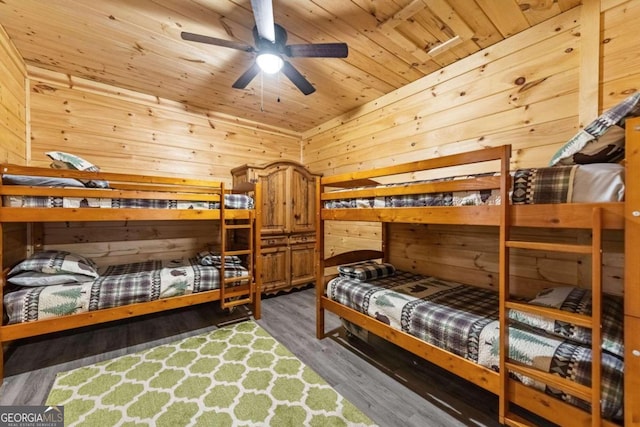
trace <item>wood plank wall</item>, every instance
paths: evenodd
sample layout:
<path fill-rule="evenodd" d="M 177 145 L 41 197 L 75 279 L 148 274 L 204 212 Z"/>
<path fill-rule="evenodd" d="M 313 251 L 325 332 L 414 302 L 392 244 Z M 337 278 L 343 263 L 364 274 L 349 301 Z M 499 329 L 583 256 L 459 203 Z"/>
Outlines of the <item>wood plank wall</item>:
<path fill-rule="evenodd" d="M 27 73 L 25 65 L 22 59 L 2 27 L 0 25 L 0 58 L 4 58 L 0 63 L 0 161 L 21 164 L 25 164 L 27 145 L 26 124 L 28 113 L 26 89 L 26 77 Z M 3 265 L 11 265 L 26 255 L 26 227 L 22 225 L 4 225 L 2 229 L 3 245 Z"/>
<path fill-rule="evenodd" d="M 329 175 L 378 167 L 509 143 L 513 146 L 512 169 L 545 166 L 555 151 L 576 132 L 588 111 L 602 112 L 640 88 L 640 49 L 635 28 L 640 24 L 640 1 L 609 0 L 588 8 L 577 7 L 473 55 L 362 107 L 306 132 L 303 136 L 303 161 L 311 170 Z M 463 231 L 444 227 L 429 227 L 435 232 L 427 238 L 416 238 L 415 226 L 392 225 L 394 261 L 416 271 L 470 283 L 483 276 L 482 285 L 493 286 L 497 270 L 497 245 L 487 246 L 487 241 L 497 239 L 496 231 L 470 227 Z M 589 262 L 582 257 L 562 258 L 546 254 L 533 258 L 518 252 L 517 290 L 528 293 L 547 280 L 588 286 Z M 347 227 L 327 224 L 326 255 L 340 253 L 357 247 L 379 249 L 381 229 L 377 224 L 351 224 Z M 610 232 L 606 238 L 605 271 L 608 292 L 619 293 L 622 289 L 622 235 Z M 591 64 L 584 64 L 586 50 L 600 52 L 599 75 L 583 75 L 594 71 Z M 600 32 L 600 37 L 583 37 L 581 20 L 588 22 L 587 28 Z M 580 242 L 586 235 L 574 232 L 562 237 Z M 592 92 L 591 98 L 581 99 L 580 93 Z M 601 16 L 589 16 L 591 10 L 600 11 Z"/>
<path fill-rule="evenodd" d="M 247 162 L 267 162 L 275 160 L 300 158 L 299 134 L 212 112 L 191 110 L 179 103 L 37 68 L 29 67 L 32 148 L 29 164 L 36 166 L 48 166 L 50 162 L 44 153 L 51 150 L 63 150 L 80 155 L 106 171 L 171 176 L 188 176 L 194 178 L 219 180 L 231 183 L 230 169 Z"/>
<path fill-rule="evenodd" d="M 0 154 L 2 162 L 24 164 L 26 153 L 26 133 L 27 99 L 25 90 L 27 73 L 25 65 L 22 59 L 2 27 L 0 25 L 0 55 L 3 59 L 0 63 Z"/>
<path fill-rule="evenodd" d="M 211 112 L 189 110 L 178 103 L 29 66 L 31 136 L 30 165 L 47 167 L 50 162 L 44 152 L 58 150 L 77 154 L 106 171 L 139 174 L 174 176 L 219 180 L 231 185 L 230 169 L 245 163 L 259 163 L 282 159 L 299 161 L 300 157 L 300 135 Z M 162 257 L 173 258 L 191 254 L 218 243 L 218 229 L 216 224 L 209 222 L 133 222 L 127 224 L 106 222 L 98 224 L 61 223 L 44 226 L 44 247 L 54 247 L 84 254 L 93 258 L 100 265 Z"/>

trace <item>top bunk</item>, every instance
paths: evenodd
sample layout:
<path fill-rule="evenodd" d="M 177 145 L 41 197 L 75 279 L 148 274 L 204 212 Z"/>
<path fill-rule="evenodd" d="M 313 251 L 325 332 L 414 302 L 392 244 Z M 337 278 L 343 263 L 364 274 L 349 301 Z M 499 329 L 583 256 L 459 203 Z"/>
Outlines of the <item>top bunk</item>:
<path fill-rule="evenodd" d="M 0 222 L 28 222 L 138 220 L 198 220 L 251 219 L 255 217 L 255 204 L 253 198 L 247 194 L 255 189 L 247 187 L 236 192 L 226 188 L 222 182 L 205 180 L 170 177 L 35 167 L 5 164 L 0 166 L 1 181 L 0 186 Z"/>
<path fill-rule="evenodd" d="M 511 153 L 511 145 L 497 147 L 423 160 L 387 167 L 323 177 L 319 182 L 318 194 L 321 220 L 477 225 L 498 226 L 505 217 L 511 226 L 563 228 L 591 228 L 593 208 L 602 208 L 604 229 L 620 229 L 624 228 L 624 166 L 615 163 L 563 166 L 517 170 L 512 174 L 509 168 Z M 510 201 L 506 207 L 501 202 L 505 200 Z M 509 207 L 504 214 L 501 209 Z"/>

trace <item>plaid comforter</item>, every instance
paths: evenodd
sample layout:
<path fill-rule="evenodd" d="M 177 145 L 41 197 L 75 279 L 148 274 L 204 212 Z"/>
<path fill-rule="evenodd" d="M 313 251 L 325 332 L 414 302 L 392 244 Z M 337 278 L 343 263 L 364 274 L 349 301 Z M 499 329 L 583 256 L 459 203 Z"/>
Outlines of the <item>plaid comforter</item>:
<path fill-rule="evenodd" d="M 331 299 L 377 319 L 395 328 L 406 332 L 442 349 L 497 371 L 499 364 L 498 294 L 489 290 L 398 271 L 394 276 L 372 281 L 368 283 L 340 276 L 330 281 L 327 287 L 327 296 Z M 510 326 L 510 358 L 545 371 L 554 373 L 588 386 L 591 381 L 591 349 L 574 341 L 550 335 L 523 324 L 515 323 Z M 614 355 L 604 352 L 602 363 L 603 400 L 602 405 L 603 416 L 612 419 L 620 419 L 622 415 L 623 361 Z M 588 403 L 552 389 L 529 378 L 520 377 L 521 381 L 575 405 L 589 409 Z"/>
<path fill-rule="evenodd" d="M 498 190 L 484 190 L 482 191 L 473 191 L 419 194 L 409 194 L 388 196 L 338 199 L 325 201 L 324 207 L 329 209 L 350 208 L 419 207 L 454 206 L 466 206 L 493 205 L 500 204 L 500 195 Z"/>
<path fill-rule="evenodd" d="M 73 284 L 37 287 L 23 287 L 15 286 L 14 290 L 7 292 L 4 297 L 5 310 L 9 324 L 25 322 L 125 305 L 217 289 L 220 285 L 220 271 L 214 267 L 201 265 L 195 257 L 188 260 L 166 261 L 155 260 L 136 263 L 109 266 L 92 282 Z M 225 277 L 242 277 L 248 275 L 247 269 L 239 265 L 225 265 Z"/>
<path fill-rule="evenodd" d="M 82 208 L 86 207 L 97 208 L 130 208 L 153 209 L 197 209 L 201 210 L 220 209 L 220 202 L 202 201 L 170 200 L 138 199 L 77 197 L 33 196 L 5 196 L 4 201 L 4 206 L 17 207 L 62 208 Z M 225 208 L 232 209 L 254 209 L 254 200 L 249 196 L 238 194 L 227 194 L 224 196 L 225 204 Z"/>

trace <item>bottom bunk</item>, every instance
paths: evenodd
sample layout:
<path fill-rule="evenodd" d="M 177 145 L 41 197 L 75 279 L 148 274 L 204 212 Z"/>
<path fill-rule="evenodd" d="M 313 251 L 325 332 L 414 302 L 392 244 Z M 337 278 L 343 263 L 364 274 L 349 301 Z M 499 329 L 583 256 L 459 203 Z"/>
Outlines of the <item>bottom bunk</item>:
<path fill-rule="evenodd" d="M 208 252 L 202 252 L 188 259 L 168 260 L 155 260 L 99 267 L 89 258 L 63 251 L 49 250 L 36 253 L 12 268 L 3 279 L 6 284 L 0 294 L 2 298 L 2 324 L 0 328 L 0 344 L 19 339 L 183 307 L 225 299 L 235 300 L 239 302 L 251 301 L 253 314 L 259 318 L 259 293 L 252 274 L 244 265 L 240 257 L 229 255 L 223 260 L 219 255 Z"/>
<path fill-rule="evenodd" d="M 8 324 L 28 322 L 151 301 L 172 297 L 220 289 L 220 263 L 204 262 L 205 256 L 174 260 L 152 260 L 96 268 L 90 259 L 63 251 L 42 251 L 17 265 L 9 274 L 8 283 L 13 285 L 6 290 L 4 297 L 4 311 Z M 239 258 L 226 263 L 224 270 L 225 278 L 238 278 L 237 284 L 248 283 L 249 272 L 240 262 Z M 69 272 L 61 274 L 49 274 L 41 271 L 56 262 Z"/>
<path fill-rule="evenodd" d="M 498 293 L 490 290 L 395 270 L 390 264 L 366 262 L 356 266 L 352 264 L 338 267 L 339 275 L 328 282 L 318 294 L 318 337 L 324 336 L 323 309 L 334 312 L 345 320 L 384 338 L 496 394 L 500 391 Z M 524 365 L 557 375 L 586 386 L 591 385 L 591 333 L 589 329 L 517 311 L 510 314 L 509 357 Z M 602 416 L 612 425 L 621 421 L 623 404 L 623 363 L 622 298 L 607 295 L 603 300 L 602 357 Z M 510 389 L 513 402 L 552 421 L 562 424 L 570 419 L 577 425 L 590 425 L 590 403 L 526 377 L 520 376 Z M 530 304 L 559 308 L 575 313 L 590 315 L 592 295 L 584 289 L 563 287 L 540 293 Z M 332 260 L 327 260 L 324 266 L 332 266 Z"/>

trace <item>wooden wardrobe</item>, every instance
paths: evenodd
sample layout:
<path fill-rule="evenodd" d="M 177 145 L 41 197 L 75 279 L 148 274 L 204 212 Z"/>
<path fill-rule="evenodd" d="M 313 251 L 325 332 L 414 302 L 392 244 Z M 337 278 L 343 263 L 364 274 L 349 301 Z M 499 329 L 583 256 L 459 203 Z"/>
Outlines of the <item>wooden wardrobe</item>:
<path fill-rule="evenodd" d="M 262 183 L 262 227 L 261 231 L 262 293 L 273 294 L 282 291 L 286 291 L 307 285 L 315 280 L 314 260 L 315 260 L 316 203 L 315 196 L 316 180 L 320 175 L 311 173 L 302 165 L 293 161 L 279 161 L 261 165 L 252 165 L 248 164 L 232 169 L 233 182 L 234 188 L 246 183 Z"/>

